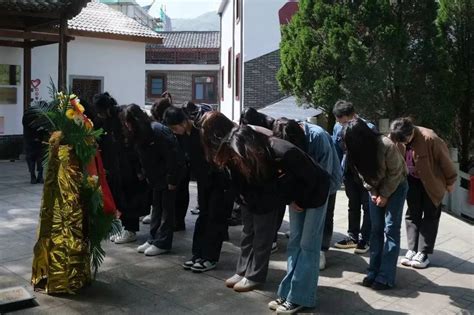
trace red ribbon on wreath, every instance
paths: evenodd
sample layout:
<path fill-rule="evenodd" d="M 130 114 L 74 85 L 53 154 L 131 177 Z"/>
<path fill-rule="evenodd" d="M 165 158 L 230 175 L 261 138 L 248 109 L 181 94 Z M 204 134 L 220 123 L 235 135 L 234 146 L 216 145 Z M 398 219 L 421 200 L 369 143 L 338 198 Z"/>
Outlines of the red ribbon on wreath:
<path fill-rule="evenodd" d="M 101 151 L 97 151 L 96 155 L 89 165 L 88 164 L 87 170 L 90 176 L 98 176 L 98 180 L 102 191 L 103 207 L 104 213 L 112 215 L 117 215 L 117 208 L 107 181 L 100 152 Z"/>

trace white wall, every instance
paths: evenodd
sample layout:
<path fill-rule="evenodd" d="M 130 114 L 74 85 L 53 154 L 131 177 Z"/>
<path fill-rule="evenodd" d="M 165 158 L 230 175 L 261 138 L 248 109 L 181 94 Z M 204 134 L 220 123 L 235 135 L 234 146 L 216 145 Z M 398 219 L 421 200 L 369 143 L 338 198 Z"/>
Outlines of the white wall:
<path fill-rule="evenodd" d="M 288 0 L 244 0 L 244 18 L 245 18 L 243 26 L 244 46 L 244 52 L 243 61 L 245 62 L 256 58 L 279 49 L 279 46 L 281 38 L 279 17 L 278 12 L 287 1 Z"/>
<path fill-rule="evenodd" d="M 77 37 L 74 41 L 69 42 L 68 49 L 68 67 L 67 71 L 68 83 L 70 85 L 70 76 L 91 76 L 104 78 L 104 91 L 108 91 L 120 104 L 136 103 L 144 106 L 145 96 L 145 44 L 141 43 L 112 40 Z M 53 44 L 32 49 L 32 80 L 41 79 L 39 90 L 40 98 L 50 100 L 48 89 L 50 76 L 57 85 L 57 78 L 58 44 Z"/>
<path fill-rule="evenodd" d="M 221 52 L 220 56 L 221 64 L 224 68 L 224 101 L 221 97 L 221 104 L 220 108 L 221 112 L 225 114 L 228 118 L 233 119 L 234 89 L 233 91 L 234 69 L 234 56 L 232 53 L 231 72 L 231 85 L 232 86 L 228 87 L 228 80 L 227 78 L 229 69 L 228 66 L 228 50 L 233 47 L 233 24 L 234 26 L 233 9 L 234 1 L 232 0 L 228 2 L 226 7 L 222 14 L 221 21 Z"/>
<path fill-rule="evenodd" d="M 21 48 L 0 47 L 0 64 L 18 65 L 21 66 L 21 76 L 20 85 L 16 85 L 17 91 L 17 104 L 6 105 L 4 104 L 0 104 L 0 117 L 4 117 L 4 134 L 0 134 L 0 136 L 5 135 L 19 135 L 23 134 L 23 129 L 21 121 L 23 114 L 23 49 Z"/>

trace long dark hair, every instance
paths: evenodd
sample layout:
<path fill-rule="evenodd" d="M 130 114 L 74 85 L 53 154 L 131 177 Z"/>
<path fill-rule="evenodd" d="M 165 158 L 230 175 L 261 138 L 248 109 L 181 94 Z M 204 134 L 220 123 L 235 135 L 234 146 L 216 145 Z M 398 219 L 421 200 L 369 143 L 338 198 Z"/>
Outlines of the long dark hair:
<path fill-rule="evenodd" d="M 245 125 L 234 128 L 227 138 L 221 144 L 214 159 L 217 165 L 223 167 L 228 167 L 237 171 L 250 183 L 263 183 L 270 179 L 272 175 L 274 161 L 269 139 L 266 135 L 260 133 Z"/>
<path fill-rule="evenodd" d="M 227 137 L 235 126 L 235 124 L 223 114 L 216 111 L 212 111 L 204 114 L 200 120 L 195 123 L 195 126 L 200 129 L 201 136 L 201 140 L 206 156 L 207 160 L 210 162 L 214 162 L 214 159 L 223 139 Z"/>
<path fill-rule="evenodd" d="M 124 115 L 124 122 L 128 124 L 132 128 L 129 131 L 129 137 L 132 142 L 139 145 L 142 145 L 152 141 L 153 135 L 151 124 L 151 118 L 143 111 L 141 107 L 135 104 L 129 104 L 124 110 L 123 117 Z"/>
<path fill-rule="evenodd" d="M 367 182 L 376 179 L 378 170 L 380 169 L 380 163 L 378 157 L 378 150 L 380 143 L 379 139 L 380 135 L 379 133 L 375 132 L 367 126 L 366 122 L 359 118 L 357 118 L 348 122 L 343 131 L 344 142 L 347 149 L 347 154 L 348 162 L 352 164 Z"/>
<path fill-rule="evenodd" d="M 242 113 L 240 120 L 240 124 L 244 124 L 246 125 L 248 124 L 263 127 L 272 130 L 275 119 L 267 115 L 257 111 L 255 108 L 246 108 Z"/>
<path fill-rule="evenodd" d="M 302 150 L 302 151 L 307 152 L 308 148 L 308 145 L 306 140 L 306 136 L 304 131 L 299 124 L 299 123 L 294 120 L 283 117 L 278 119 L 274 121 L 273 132 L 274 136 L 290 142 Z"/>

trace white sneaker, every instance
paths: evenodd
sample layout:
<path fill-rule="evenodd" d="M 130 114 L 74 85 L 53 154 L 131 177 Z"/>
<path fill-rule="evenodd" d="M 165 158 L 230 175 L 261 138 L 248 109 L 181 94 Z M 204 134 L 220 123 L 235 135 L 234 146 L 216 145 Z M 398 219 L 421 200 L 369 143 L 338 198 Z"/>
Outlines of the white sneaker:
<path fill-rule="evenodd" d="M 234 291 L 239 292 L 247 292 L 251 291 L 257 287 L 260 283 L 250 280 L 244 277 L 237 283 L 233 286 Z"/>
<path fill-rule="evenodd" d="M 412 261 L 414 257 L 415 257 L 417 253 L 416 252 L 412 250 L 408 250 L 404 258 L 401 259 L 401 263 L 402 265 L 410 267 L 412 265 Z"/>
<path fill-rule="evenodd" d="M 140 253 L 144 253 L 146 250 L 147 249 L 153 245 L 147 242 L 145 242 L 145 243 L 139 246 L 138 245 L 137 252 Z"/>
<path fill-rule="evenodd" d="M 115 237 L 115 241 L 114 239 L 115 244 L 122 244 L 134 242 L 137 240 L 137 237 L 135 232 L 127 231 L 129 230 L 123 230 L 121 234 Z"/>
<path fill-rule="evenodd" d="M 230 278 L 228 278 L 225 282 L 226 286 L 230 288 L 233 288 L 235 285 L 236 284 L 241 281 L 244 277 L 241 276 L 237 274 L 235 274 Z"/>
<path fill-rule="evenodd" d="M 418 252 L 413 258 L 411 264 L 412 267 L 418 269 L 423 269 L 427 268 L 430 263 L 429 259 L 427 254 L 420 252 Z"/>
<path fill-rule="evenodd" d="M 271 254 L 276 253 L 279 249 L 277 242 L 274 242 L 272 243 Z"/>
<path fill-rule="evenodd" d="M 282 298 L 277 298 L 277 299 L 270 302 L 268 304 L 269 309 L 275 311 L 278 307 L 279 306 L 283 304 L 286 300 Z"/>
<path fill-rule="evenodd" d="M 147 256 L 154 256 L 166 253 L 167 253 L 171 250 L 166 249 L 162 249 L 157 247 L 158 246 L 152 245 L 145 250 L 144 254 Z"/>
<path fill-rule="evenodd" d="M 319 266 L 319 270 L 324 270 L 326 267 L 326 261 L 325 252 L 323 251 L 321 251 L 320 254 Z"/>
<path fill-rule="evenodd" d="M 145 224 L 150 224 L 151 222 L 151 213 L 147 215 L 142 219 L 142 223 Z"/>
<path fill-rule="evenodd" d="M 112 242 L 115 242 L 115 239 L 121 234 L 116 235 L 118 234 L 113 234 L 115 235 L 110 236 L 109 240 Z"/>

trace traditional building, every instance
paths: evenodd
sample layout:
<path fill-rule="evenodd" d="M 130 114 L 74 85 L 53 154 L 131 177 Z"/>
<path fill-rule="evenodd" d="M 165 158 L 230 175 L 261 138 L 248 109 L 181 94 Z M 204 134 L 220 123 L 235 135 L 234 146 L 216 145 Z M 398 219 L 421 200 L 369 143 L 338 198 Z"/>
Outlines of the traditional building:
<path fill-rule="evenodd" d="M 28 32 L 24 34 L 18 30 L 2 29 L 4 24 L 0 23 L 0 37 L 10 37 L 10 41 L 0 40 L 0 48 L 0 158 L 15 157 L 21 152 L 23 128 L 21 122 L 24 110 L 31 101 L 50 100 L 49 91 L 50 81 L 57 82 L 60 87 L 69 87 L 84 100 L 91 102 L 93 95 L 106 91 L 110 92 L 121 104 L 134 103 L 143 104 L 145 97 L 145 43 L 162 43 L 162 37 L 154 31 L 104 4 L 93 1 L 89 3 L 74 17 L 64 21 L 66 38 L 69 42 L 66 49 L 64 42 L 60 48 L 55 38 L 57 31 L 54 27 L 48 32 Z M 32 0 L 27 4 L 31 7 L 18 9 L 28 12 L 30 20 L 34 11 L 50 6 L 52 11 L 57 10 L 58 2 L 51 0 Z M 39 16 L 54 16 L 48 12 L 38 12 Z M 0 21 L 4 21 L 1 15 L 5 12 L 0 2 Z M 12 25 L 19 23 L 9 15 Z M 63 61 L 58 72 L 58 59 Z M 30 52 L 30 59 L 22 50 Z M 57 22 L 52 20 L 50 26 L 54 26 Z M 25 93 L 21 91 L 26 84 Z"/>
<path fill-rule="evenodd" d="M 192 101 L 196 103 L 205 103 L 217 106 L 218 102 L 219 56 L 219 32 L 202 32 L 184 31 L 182 32 L 162 32 L 158 33 L 164 38 L 163 44 L 148 44 L 146 50 L 146 100 L 148 104 L 155 102 L 160 99 L 162 93 L 167 90 L 172 94 L 174 103 L 179 104 L 188 101 Z"/>

